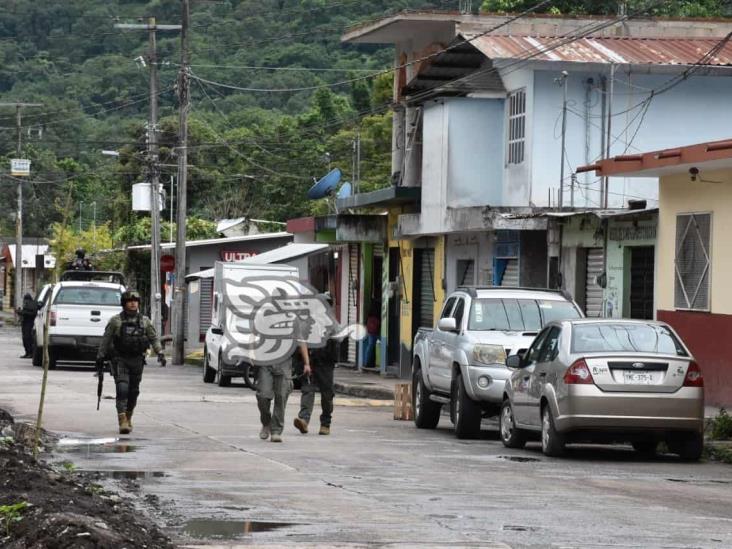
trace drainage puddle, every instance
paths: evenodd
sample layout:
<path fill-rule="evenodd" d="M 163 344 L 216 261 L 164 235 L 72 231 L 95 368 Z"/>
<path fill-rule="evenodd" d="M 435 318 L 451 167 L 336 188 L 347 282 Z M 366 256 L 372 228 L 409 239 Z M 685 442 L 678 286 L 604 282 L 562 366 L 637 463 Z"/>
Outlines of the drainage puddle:
<path fill-rule="evenodd" d="M 201 519 L 195 519 L 187 522 L 184 528 L 184 533 L 195 538 L 207 538 L 230 539 L 255 533 L 267 532 L 298 525 L 295 523 L 282 523 L 251 521 L 236 521 Z"/>
<path fill-rule="evenodd" d="M 160 471 L 111 471 L 83 470 L 82 472 L 90 475 L 96 478 L 123 479 L 124 480 L 136 480 L 168 477 L 170 474 Z"/>
<path fill-rule="evenodd" d="M 66 438 L 60 440 L 57 445 L 57 451 L 64 453 L 81 453 L 85 454 L 100 453 L 125 453 L 137 451 L 138 446 L 122 441 L 117 438 L 79 439 Z"/>
<path fill-rule="evenodd" d="M 498 458 L 514 462 L 524 463 L 531 462 L 540 462 L 541 460 L 537 458 L 530 457 L 514 456 L 498 456 Z"/>

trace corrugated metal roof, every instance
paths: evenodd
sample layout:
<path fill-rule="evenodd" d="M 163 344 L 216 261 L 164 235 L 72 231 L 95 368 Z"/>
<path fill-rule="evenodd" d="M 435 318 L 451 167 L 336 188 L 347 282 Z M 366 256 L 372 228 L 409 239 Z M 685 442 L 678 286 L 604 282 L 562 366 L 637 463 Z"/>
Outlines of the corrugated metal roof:
<path fill-rule="evenodd" d="M 590 63 L 598 63 L 674 65 L 692 65 L 719 44 L 722 38 L 698 38 L 690 39 L 668 38 L 599 37 L 586 37 L 555 48 L 553 46 L 562 38 L 554 37 L 514 36 L 487 35 L 478 37 L 464 35 L 474 46 L 490 59 L 512 59 L 542 50 L 551 50 L 531 57 L 536 60 Z M 718 66 L 732 65 L 732 41 L 726 43 L 719 53 L 708 61 L 707 65 Z"/>

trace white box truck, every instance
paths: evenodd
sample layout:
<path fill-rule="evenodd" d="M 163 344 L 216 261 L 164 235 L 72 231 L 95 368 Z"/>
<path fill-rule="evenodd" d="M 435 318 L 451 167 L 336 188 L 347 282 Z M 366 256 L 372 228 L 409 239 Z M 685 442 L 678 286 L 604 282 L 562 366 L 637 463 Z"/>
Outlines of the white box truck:
<path fill-rule="evenodd" d="M 214 269 L 212 320 L 205 338 L 203 369 L 203 380 L 207 383 L 215 382 L 220 386 L 229 386 L 232 377 L 243 377 L 246 384 L 253 388 L 255 384 L 255 368 L 251 368 L 251 361 L 247 359 L 247 346 L 257 340 L 256 335 L 252 333 L 252 314 L 261 303 L 273 295 L 286 291 L 290 295 L 297 290 L 299 277 L 298 268 L 287 265 L 277 265 L 216 262 Z"/>

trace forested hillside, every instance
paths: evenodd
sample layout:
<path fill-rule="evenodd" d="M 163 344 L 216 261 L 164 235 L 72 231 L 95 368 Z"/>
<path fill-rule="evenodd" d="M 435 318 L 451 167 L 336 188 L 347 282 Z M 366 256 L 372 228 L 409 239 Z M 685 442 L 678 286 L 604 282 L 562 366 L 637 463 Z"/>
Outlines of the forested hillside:
<path fill-rule="evenodd" d="M 323 210 L 325 204 L 305 200 L 305 190 L 331 167 L 338 166 L 351 179 L 354 139 L 360 133 L 362 190 L 389 184 L 391 124 L 388 106 L 391 96 L 391 74 L 375 75 L 390 64 L 390 48 L 343 46 L 338 38 L 349 24 L 408 8 L 456 9 L 458 0 L 334 0 L 192 0 L 192 96 L 189 212 L 208 220 L 245 215 L 278 221 Z M 65 218 L 74 226 L 90 227 L 95 210 L 98 225 L 107 222 L 117 244 L 145 239 L 144 217 L 130 211 L 130 185 L 146 179 L 145 149 L 148 102 L 147 32 L 114 28 L 115 23 L 137 23 L 153 15 L 160 24 L 180 24 L 179 0 L 65 0 L 5 0 L 0 11 L 0 102 L 24 101 L 43 104 L 23 111 L 23 154 L 32 160 L 32 180 L 26 184 L 25 233 L 49 237 L 52 224 Z M 178 32 L 160 30 L 158 40 L 160 79 L 160 126 L 162 181 L 167 185 L 176 171 L 173 152 L 177 131 L 176 79 L 180 57 Z M 654 2 L 628 1 L 628 10 L 651 6 L 650 13 L 661 15 L 715 16 L 724 14 L 728 3 L 722 0 Z M 15 156 L 15 109 L 0 106 L 0 161 L 7 167 L 7 159 Z M 614 13 L 619 3 L 558 0 L 543 7 L 542 11 L 577 13 Z M 0 234 L 12 234 L 15 180 L 0 177 Z M 533 0 L 487 0 L 479 7 L 495 11 L 520 11 L 537 3 Z M 102 150 L 119 151 L 119 156 L 102 155 Z"/>
<path fill-rule="evenodd" d="M 342 46 L 338 38 L 347 25 L 392 11 L 424 5 L 424 1 L 285 0 L 204 2 L 192 1 L 191 61 L 193 74 L 201 79 L 255 91 L 238 90 L 193 80 L 191 86 L 192 99 L 189 209 L 192 215 L 208 219 L 244 215 L 280 221 L 324 206 L 305 200 L 305 190 L 331 166 L 339 166 L 351 178 L 353 140 L 360 129 L 363 188 L 388 183 L 391 122 L 386 108 L 391 94 L 391 75 L 369 76 L 390 64 L 391 54 L 388 49 Z M 77 227 L 80 204 L 83 228 L 92 222 L 94 202 L 98 223 L 109 221 L 118 239 L 140 239 L 139 215 L 130 212 L 130 185 L 145 180 L 146 121 L 148 110 L 148 70 L 141 62 L 147 51 L 147 32 L 115 29 L 114 23 L 137 23 L 153 15 L 160 24 L 180 24 L 180 1 L 76 0 L 65 2 L 18 0 L 5 2 L 0 13 L 0 101 L 42 102 L 42 107 L 23 110 L 23 153 L 33 160 L 33 178 L 26 188 L 25 234 L 48 235 L 51 222 L 60 221 L 66 207 L 74 207 L 69 217 Z M 162 179 L 166 184 L 176 170 L 172 147 L 176 144 L 177 122 L 176 80 L 180 55 L 180 39 L 177 31 L 159 31 L 158 44 L 160 76 L 160 127 Z M 6 158 L 15 157 L 15 109 L 3 106 L 0 110 L 0 151 Z M 15 180 L 0 178 L 0 233 L 12 232 Z M 119 157 L 101 155 L 103 149 L 120 151 Z"/>

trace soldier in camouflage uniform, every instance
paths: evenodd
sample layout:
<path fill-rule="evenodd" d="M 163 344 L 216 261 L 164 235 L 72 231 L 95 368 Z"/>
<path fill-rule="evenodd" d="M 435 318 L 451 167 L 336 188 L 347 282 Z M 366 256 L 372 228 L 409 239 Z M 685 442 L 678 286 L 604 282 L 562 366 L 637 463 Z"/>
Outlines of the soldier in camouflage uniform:
<path fill-rule="evenodd" d="M 129 434 L 132 430 L 131 418 L 136 405 L 145 361 L 145 355 L 150 346 L 157 355 L 160 365 L 165 367 L 166 361 L 158 337 L 150 320 L 139 313 L 140 296 L 136 292 L 127 291 L 122 294 L 121 303 L 123 310 L 120 314 L 111 318 L 106 327 L 102 343 L 97 354 L 97 368 L 101 367 L 105 360 L 111 361 L 111 372 L 115 380 L 116 388 L 116 402 L 120 434 Z"/>

